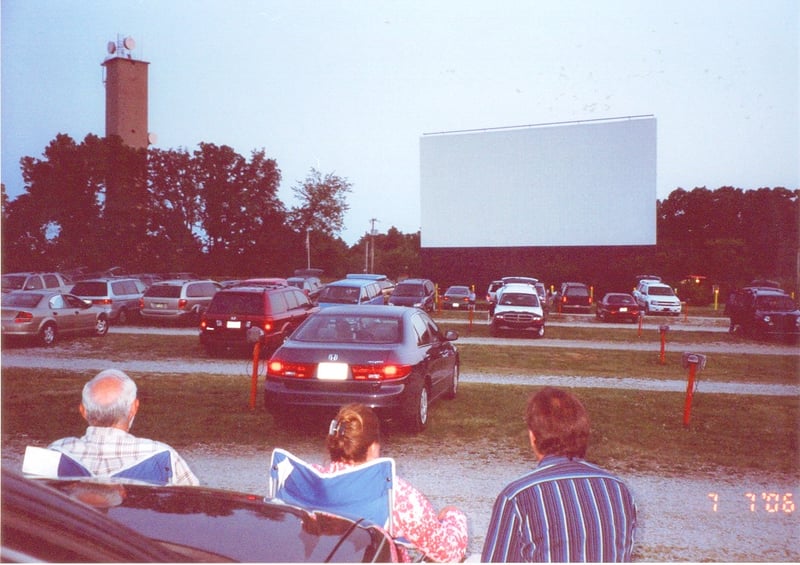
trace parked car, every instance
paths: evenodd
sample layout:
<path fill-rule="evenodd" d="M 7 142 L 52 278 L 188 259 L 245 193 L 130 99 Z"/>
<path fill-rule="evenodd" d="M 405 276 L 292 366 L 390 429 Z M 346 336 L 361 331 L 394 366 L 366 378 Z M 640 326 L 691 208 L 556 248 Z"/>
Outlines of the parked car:
<path fill-rule="evenodd" d="M 663 313 L 669 315 L 678 316 L 681 311 L 681 302 L 669 285 L 663 283 L 645 279 L 640 282 L 633 294 L 634 297 L 641 310 L 647 315 Z"/>
<path fill-rule="evenodd" d="M 71 289 L 71 293 L 104 309 L 108 316 L 109 321 L 113 324 L 124 324 L 138 315 L 139 311 L 140 301 L 146 289 L 144 284 L 139 279 L 111 277 L 78 281 Z"/>
<path fill-rule="evenodd" d="M 596 319 L 604 321 L 628 321 L 634 323 L 638 321 L 640 314 L 638 305 L 632 295 L 624 293 L 606 293 L 596 306 Z"/>
<path fill-rule="evenodd" d="M 533 331 L 536 337 L 543 337 L 545 332 L 545 317 L 543 308 L 536 290 L 532 285 L 520 283 L 509 283 L 504 285 L 497 291 L 496 298 L 497 302 L 490 323 L 490 331 L 493 336 L 499 335 L 503 330 L 522 331 Z"/>
<path fill-rule="evenodd" d="M 726 311 L 730 319 L 730 333 L 740 332 L 749 337 L 763 338 L 773 336 L 785 338 L 789 341 L 796 340 L 800 335 L 800 310 L 791 296 L 782 290 L 771 287 L 746 287 L 736 292 L 730 297 L 726 306 Z"/>
<path fill-rule="evenodd" d="M 241 349 L 252 350 L 254 342 L 248 339 L 248 329 L 257 328 L 262 331 L 261 342 L 271 347 L 277 346 L 308 317 L 319 310 L 302 291 L 294 287 L 281 285 L 259 285 L 255 286 L 237 286 L 218 291 L 201 317 L 200 326 L 200 342 L 211 356 L 217 355 L 227 349 Z"/>
<path fill-rule="evenodd" d="M 325 308 L 338 305 L 360 305 L 364 304 L 377 305 L 384 305 L 384 298 L 381 288 L 377 281 L 371 279 L 355 278 L 346 278 L 327 284 L 318 297 L 318 303 L 320 307 Z"/>
<path fill-rule="evenodd" d="M 471 307 L 474 307 L 476 298 L 474 293 L 467 285 L 452 285 L 446 290 L 442 298 L 442 305 L 443 309 L 467 309 Z"/>
<path fill-rule="evenodd" d="M 586 284 L 578 282 L 566 282 L 562 284 L 558 297 L 557 307 L 563 312 L 574 311 L 586 313 L 590 312 L 592 304 L 592 297 L 589 289 Z"/>
<path fill-rule="evenodd" d="M 393 281 L 389 280 L 387 276 L 382 274 L 360 273 L 350 273 L 346 275 L 346 279 L 362 279 L 373 280 L 377 282 L 383 295 L 385 305 L 388 301 L 396 285 Z"/>
<path fill-rule="evenodd" d="M 6 273 L 2 275 L 2 293 L 18 290 L 48 290 L 67 293 L 71 288 L 72 284 L 70 279 L 66 275 L 55 272 L 46 272 L 38 273 L 30 272 L 22 272 L 18 273 Z"/>
<path fill-rule="evenodd" d="M 129 562 L 178 562 L 219 559 L 216 555 L 190 555 L 175 552 L 169 546 L 145 536 L 109 517 L 104 510 L 93 508 L 78 496 L 70 496 L 60 491 L 82 486 L 72 481 L 63 483 L 60 489 L 43 481 L 29 479 L 3 466 L 0 503 L 2 510 L 1 558 L 3 562 L 106 563 Z M 120 496 L 116 485 L 96 485 L 101 494 L 105 491 Z M 85 484 L 83 490 L 86 494 L 93 494 L 91 485 Z"/>
<path fill-rule="evenodd" d="M 264 393 L 266 408 L 275 414 L 297 413 L 303 407 L 324 407 L 335 409 L 350 402 L 361 402 L 386 415 L 400 417 L 411 431 L 418 432 L 427 427 L 429 404 L 439 397 L 454 398 L 457 392 L 460 365 L 458 352 L 452 342 L 459 337 L 455 330 L 443 333 L 426 312 L 415 308 L 399 308 L 388 306 L 345 306 L 326 308 L 308 319 L 277 349 L 268 362 Z"/>
<path fill-rule="evenodd" d="M 370 523 L 302 508 L 258 495 L 204 487 L 155 486 L 120 482 L 105 482 L 95 479 L 28 479 L 4 470 L 2 477 L 3 539 L 3 561 L 110 562 L 211 562 L 300 563 L 397 561 L 399 552 L 396 545 L 384 530 Z"/>
<path fill-rule="evenodd" d="M 428 279 L 406 279 L 396 285 L 387 303 L 396 306 L 411 306 L 419 308 L 429 312 L 433 311 L 435 304 L 435 286 L 433 282 Z"/>
<path fill-rule="evenodd" d="M 319 277 L 313 276 L 293 276 L 286 279 L 288 285 L 301 289 L 309 298 L 313 302 L 317 302 L 319 295 L 324 287 L 324 286 Z"/>
<path fill-rule="evenodd" d="M 262 286 L 279 285 L 288 286 L 288 282 L 286 278 L 278 277 L 263 277 L 259 278 L 250 278 L 238 281 L 231 286 Z"/>
<path fill-rule="evenodd" d="M 43 345 L 48 346 L 53 345 L 61 335 L 82 334 L 96 336 L 106 336 L 109 325 L 108 314 L 103 308 L 93 305 L 73 295 L 41 290 L 42 291 L 15 291 L 2 295 L 2 333 L 3 337 L 26 338 L 35 338 Z"/>
<path fill-rule="evenodd" d="M 194 280 L 188 281 L 174 280 L 156 283 L 148 287 L 140 301 L 140 314 L 143 318 L 155 320 L 199 322 L 202 313 L 206 310 L 217 291 L 221 289 L 221 284 L 211 280 Z"/>

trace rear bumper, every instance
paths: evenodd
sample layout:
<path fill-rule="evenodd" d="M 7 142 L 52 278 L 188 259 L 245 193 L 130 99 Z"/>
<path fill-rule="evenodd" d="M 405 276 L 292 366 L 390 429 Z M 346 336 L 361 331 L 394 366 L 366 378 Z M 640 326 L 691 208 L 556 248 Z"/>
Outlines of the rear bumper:
<path fill-rule="evenodd" d="M 401 408 L 412 393 L 408 379 L 404 379 L 395 383 L 368 383 L 362 382 L 322 383 L 317 380 L 297 380 L 267 376 L 264 387 L 265 407 L 324 407 L 337 408 L 350 403 L 361 403 L 376 409 L 396 410 Z"/>

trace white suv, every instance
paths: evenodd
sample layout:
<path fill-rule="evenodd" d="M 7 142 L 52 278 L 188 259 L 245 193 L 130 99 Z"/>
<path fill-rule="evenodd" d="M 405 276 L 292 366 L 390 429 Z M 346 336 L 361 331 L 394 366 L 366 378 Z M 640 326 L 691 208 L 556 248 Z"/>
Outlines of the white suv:
<path fill-rule="evenodd" d="M 529 284 L 515 283 L 508 283 L 498 289 L 496 295 L 496 302 L 490 324 L 491 335 L 498 335 L 501 330 L 533 330 L 537 338 L 545 335 L 545 317 L 543 308 L 535 287 Z"/>
<path fill-rule="evenodd" d="M 641 280 L 633 294 L 640 308 L 647 314 L 651 314 L 662 313 L 677 316 L 681 313 L 681 302 L 669 285 L 651 280 Z"/>

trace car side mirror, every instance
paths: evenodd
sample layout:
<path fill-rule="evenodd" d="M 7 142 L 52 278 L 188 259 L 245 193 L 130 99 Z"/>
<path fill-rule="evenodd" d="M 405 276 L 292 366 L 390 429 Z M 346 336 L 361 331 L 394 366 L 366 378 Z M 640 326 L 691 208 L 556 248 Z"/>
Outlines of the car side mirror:
<path fill-rule="evenodd" d="M 447 330 L 445 334 L 445 339 L 448 341 L 454 341 L 458 339 L 459 335 L 457 331 L 453 330 Z"/>

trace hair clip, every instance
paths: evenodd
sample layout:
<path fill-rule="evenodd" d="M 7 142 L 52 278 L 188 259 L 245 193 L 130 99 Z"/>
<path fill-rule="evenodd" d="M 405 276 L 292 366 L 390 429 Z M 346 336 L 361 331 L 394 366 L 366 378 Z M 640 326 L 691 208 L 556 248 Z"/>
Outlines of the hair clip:
<path fill-rule="evenodd" d="M 344 423 L 340 422 L 336 419 L 333 419 L 330 424 L 329 428 L 329 432 L 328 432 L 330 436 L 344 436 Z"/>

